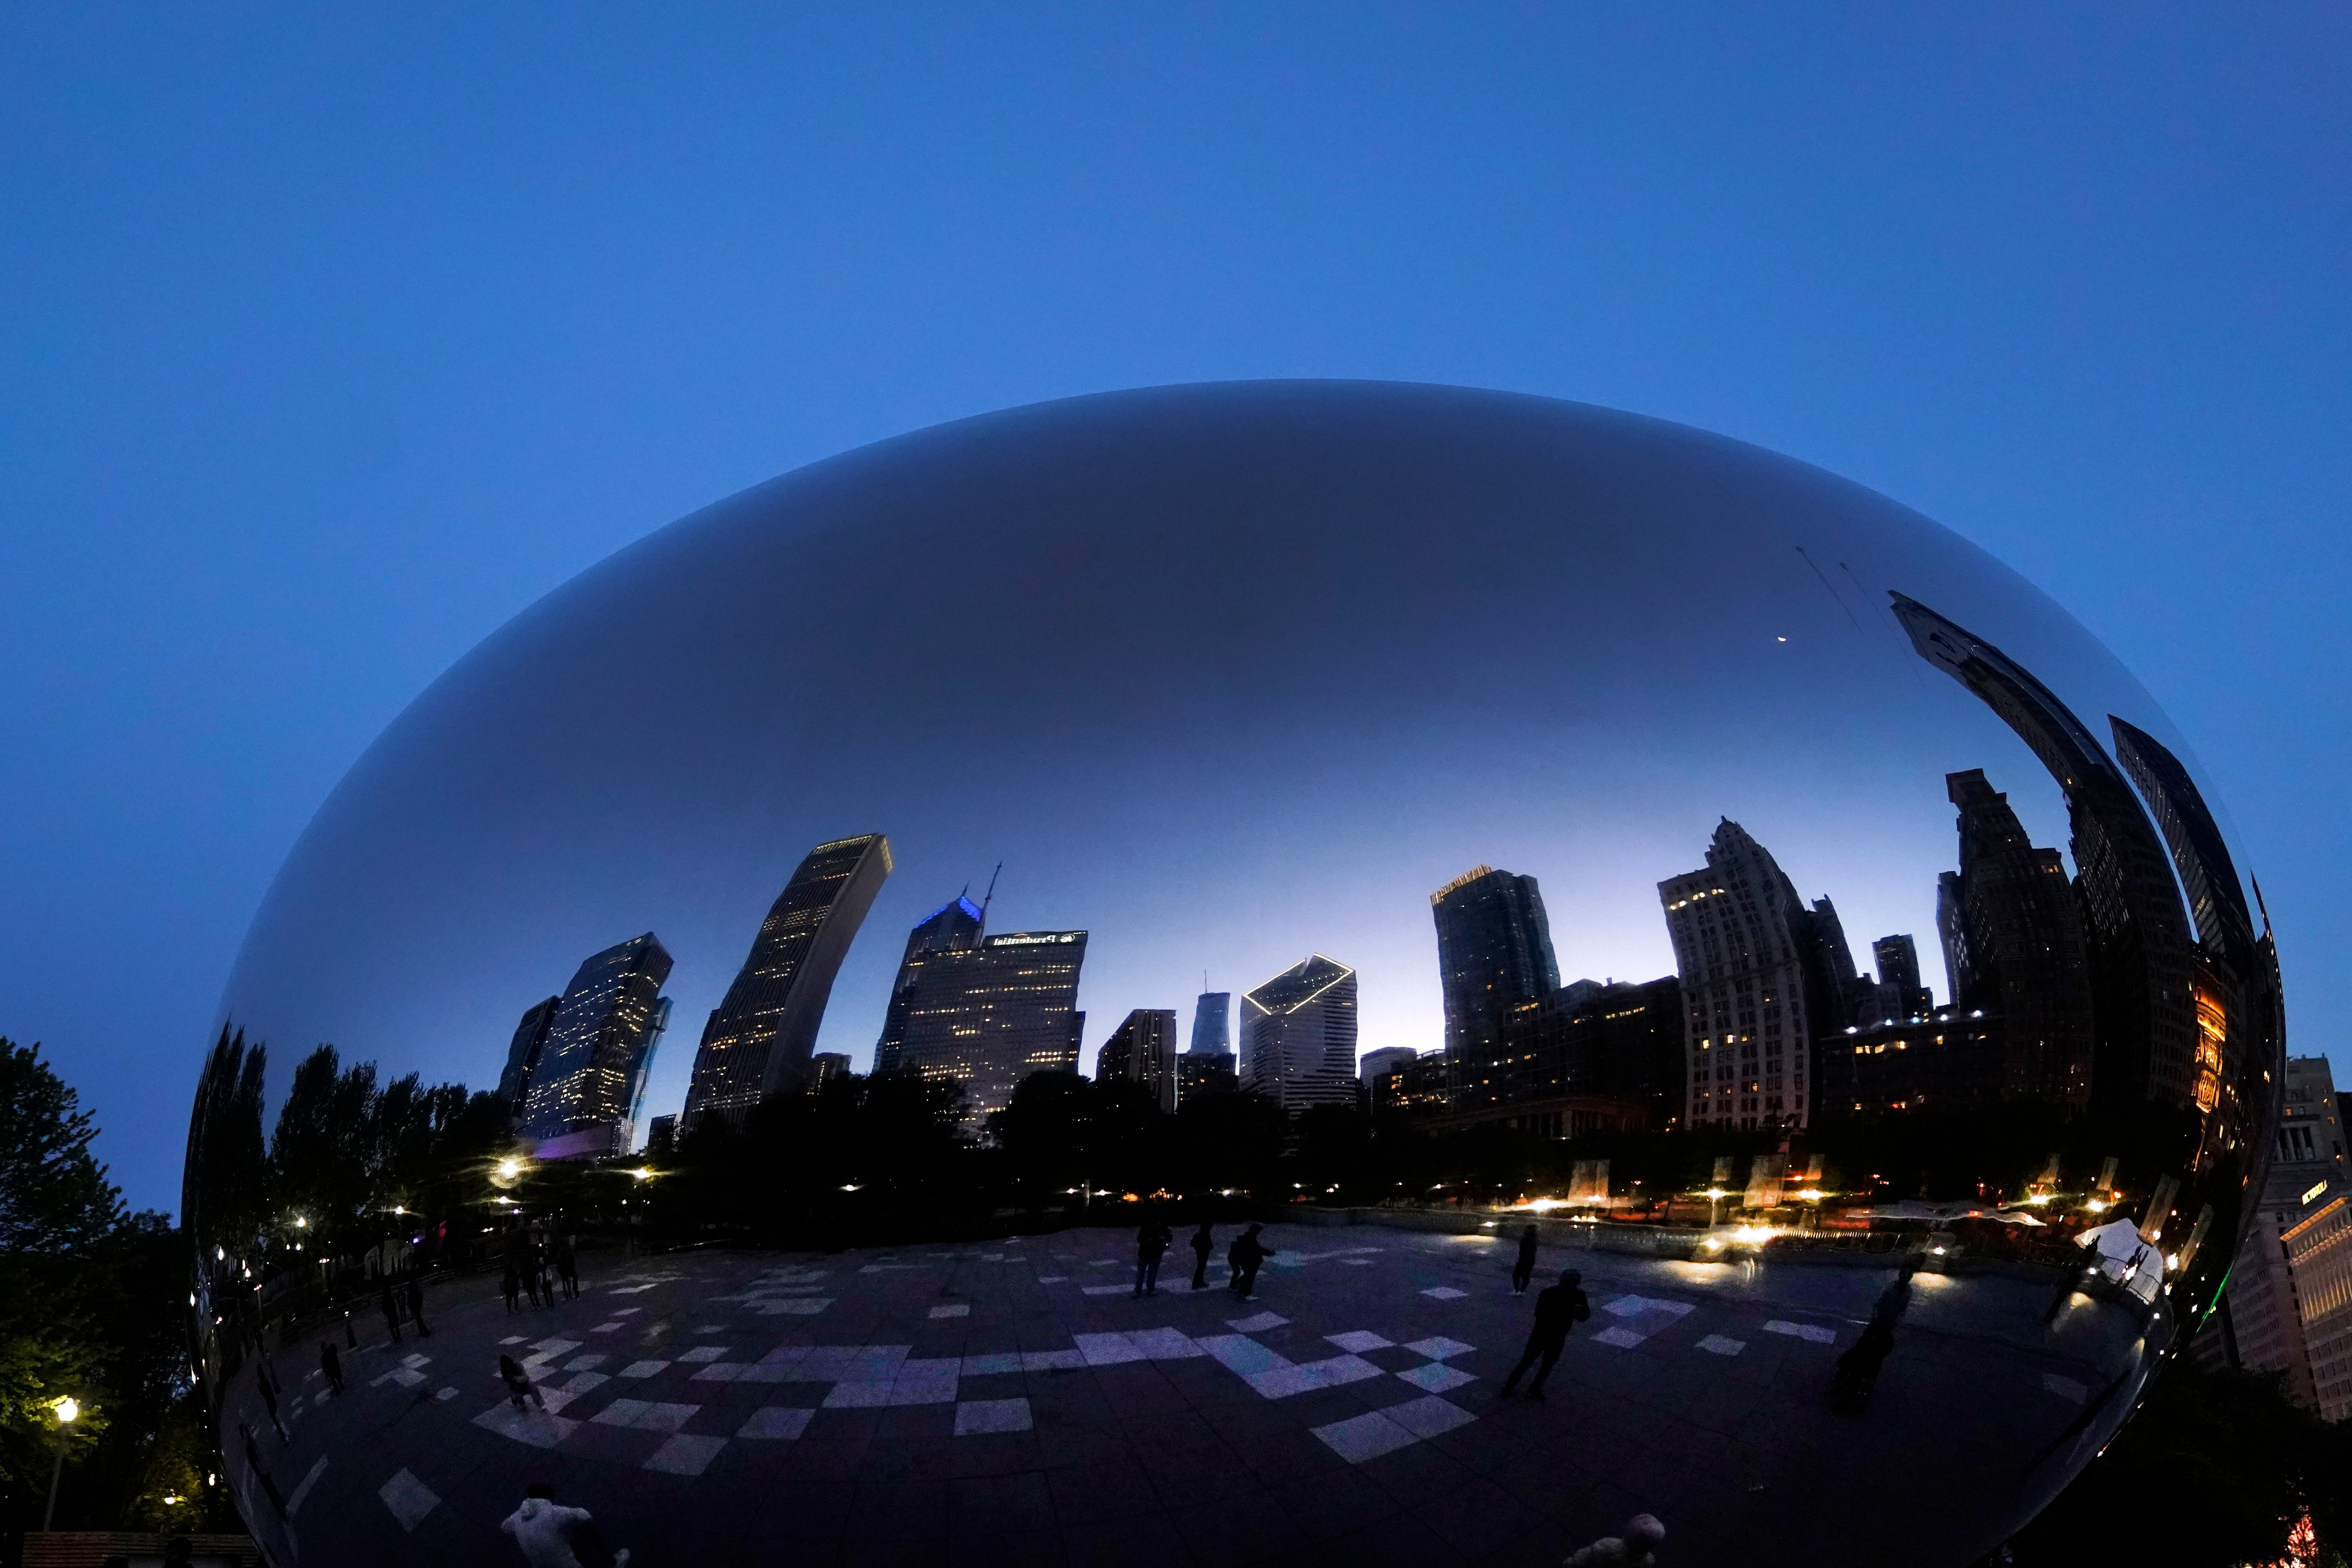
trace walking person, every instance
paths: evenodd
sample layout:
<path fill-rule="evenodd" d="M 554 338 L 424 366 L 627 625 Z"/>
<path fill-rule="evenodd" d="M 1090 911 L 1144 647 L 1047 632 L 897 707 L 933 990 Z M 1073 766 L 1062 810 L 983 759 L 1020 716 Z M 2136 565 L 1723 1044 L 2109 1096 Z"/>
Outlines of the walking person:
<path fill-rule="evenodd" d="M 551 1486 L 537 1482 L 527 1489 L 526 1498 L 514 1513 L 502 1521 L 499 1529 L 515 1539 L 530 1568 L 625 1568 L 630 1558 L 630 1549 L 609 1549 L 587 1510 L 556 1504 Z"/>
<path fill-rule="evenodd" d="M 1203 1220 L 1190 1240 L 1190 1245 L 1196 1256 L 1196 1264 L 1190 1287 L 1196 1290 L 1206 1287 L 1209 1261 L 1213 1247 L 1213 1228 L 1209 1221 Z"/>
<path fill-rule="evenodd" d="M 425 1321 L 424 1311 L 424 1294 L 419 1275 L 411 1271 L 405 1286 L 405 1302 L 409 1318 L 415 1324 L 418 1337 L 430 1337 L 431 1331 Z"/>
<path fill-rule="evenodd" d="M 396 1344 L 402 1340 L 398 1302 L 394 1295 L 390 1276 L 380 1276 L 380 1307 L 387 1325 L 390 1340 Z"/>
<path fill-rule="evenodd" d="M 1523 1230 L 1518 1239 L 1517 1253 L 1512 1274 L 1513 1295 L 1524 1295 L 1536 1265 L 1539 1244 L 1538 1227 L 1530 1222 Z"/>
<path fill-rule="evenodd" d="M 499 1358 L 499 1373 L 518 1412 L 527 1412 L 526 1400 L 536 1399 L 543 1412 L 546 1408 L 546 1402 L 525 1369 L 506 1353 L 501 1353 Z"/>
<path fill-rule="evenodd" d="M 1172 1233 L 1165 1223 L 1155 1217 L 1147 1219 L 1139 1228 L 1137 1237 L 1138 1257 L 1138 1272 L 1132 1296 L 1136 1298 L 1157 1294 L 1156 1282 L 1162 1257 L 1172 1243 Z"/>
<path fill-rule="evenodd" d="M 558 1235 L 555 1246 L 555 1264 L 567 1299 L 576 1299 L 581 1295 L 577 1268 L 575 1240 L 568 1227 Z"/>
<path fill-rule="evenodd" d="M 320 1366 L 332 1393 L 340 1397 L 344 1392 L 344 1382 L 339 1353 L 331 1340 L 320 1342 Z"/>
<path fill-rule="evenodd" d="M 1231 1274 L 1230 1289 L 1236 1299 L 1245 1300 L 1250 1298 L 1260 1265 L 1265 1258 L 1273 1255 L 1274 1249 L 1264 1245 L 1259 1239 L 1263 1226 L 1253 1222 L 1244 1233 L 1232 1243 L 1228 1250 L 1228 1262 Z"/>
<path fill-rule="evenodd" d="M 1575 1322 L 1590 1320 L 1590 1305 L 1580 1288 L 1580 1274 L 1575 1269 L 1562 1271 L 1559 1283 L 1538 1294 L 1535 1308 L 1535 1321 L 1521 1357 L 1502 1385 L 1501 1394 L 1508 1397 L 1530 1365 L 1537 1367 L 1528 1391 L 1530 1398 L 1543 1400 L 1542 1388 L 1562 1352 L 1566 1340 Z"/>

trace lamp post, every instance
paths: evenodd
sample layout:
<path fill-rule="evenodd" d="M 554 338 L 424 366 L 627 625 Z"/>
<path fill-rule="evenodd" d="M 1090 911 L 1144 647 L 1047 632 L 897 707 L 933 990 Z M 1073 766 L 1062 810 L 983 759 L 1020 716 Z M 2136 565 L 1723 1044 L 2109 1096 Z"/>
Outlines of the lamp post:
<path fill-rule="evenodd" d="M 52 1526 L 66 1447 L 67 1435 L 70 1426 L 79 1417 L 79 1406 L 70 1395 L 55 1400 L 53 1406 L 58 1424 L 58 1433 L 57 1453 L 43 1524 L 43 1532 L 47 1533 Z"/>

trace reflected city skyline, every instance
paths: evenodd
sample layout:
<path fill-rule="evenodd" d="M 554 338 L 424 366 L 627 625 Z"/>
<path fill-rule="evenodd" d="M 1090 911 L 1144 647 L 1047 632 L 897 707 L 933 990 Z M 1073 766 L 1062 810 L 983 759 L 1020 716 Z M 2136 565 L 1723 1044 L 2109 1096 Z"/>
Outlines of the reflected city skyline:
<path fill-rule="evenodd" d="M 1050 1472 L 1059 1374 L 1183 1363 L 1294 1469 L 1380 1467 L 1412 1444 L 1538 1444 L 1538 1418 L 1501 1394 L 1522 1310 L 1476 1250 L 1515 1229 L 1581 1269 L 1595 1312 L 1559 1365 L 1595 1441 L 1664 1456 L 1619 1478 L 1703 1558 L 1733 1543 L 1769 1561 L 1894 1562 L 1898 1471 L 1948 1481 L 1953 1561 L 1992 1547 L 2090 1458 L 2180 1348 L 2243 1360 L 2215 1302 L 2253 1215 L 2315 1281 L 2352 1210 L 2263 1183 L 2285 1058 L 2274 948 L 2193 761 L 2146 695 L 2083 630 L 1996 563 L 1885 499 L 1769 453 L 1608 411 L 1446 389 L 1302 384 L 1160 390 L 1013 412 L 847 455 L 726 501 L 622 552 L 519 618 L 424 695 L 340 786 L 282 871 L 231 978 L 192 1122 L 187 1215 L 209 1247 L 191 1297 L 200 1356 L 234 1429 L 279 1344 L 315 1335 L 350 1292 L 431 1278 L 453 1335 L 360 1386 L 422 1389 L 416 1423 L 502 1477 L 550 1452 L 592 1468 L 657 1557 L 670 1477 L 721 1512 L 886 1408 L 945 1452 L 1019 1433 Z M 425 1458 L 320 1471 L 340 1513 L 456 1546 L 477 1521 Z M 256 1452 L 236 1459 L 247 1513 L 291 1562 L 347 1549 Z M 1108 1227 L 1150 1249 L 1207 1226 L 1187 1289 L 1097 1274 Z M 478 1401 L 440 1360 L 499 1345 L 555 1398 Z M 351 1455 L 375 1394 L 311 1408 L 327 1453 Z M 604 744 L 614 703 L 644 712 L 660 746 Z M 2249 1342 L 2288 1342 L 2249 1288 Z M 1268 1227 L 1261 1254 L 1208 1237 L 1245 1222 Z"/>

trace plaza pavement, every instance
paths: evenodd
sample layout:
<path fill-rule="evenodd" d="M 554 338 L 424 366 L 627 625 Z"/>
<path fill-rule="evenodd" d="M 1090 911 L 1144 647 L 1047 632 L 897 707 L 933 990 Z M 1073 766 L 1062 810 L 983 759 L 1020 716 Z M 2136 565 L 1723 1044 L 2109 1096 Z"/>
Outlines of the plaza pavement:
<path fill-rule="evenodd" d="M 253 1421 L 287 1519 L 247 1480 L 248 1517 L 307 1563 L 520 1563 L 499 1524 L 537 1479 L 593 1515 L 637 1568 L 748 1563 L 1549 1563 L 1641 1510 L 1664 1519 L 1677 1563 L 1905 1563 L 1945 1499 L 2004 1490 L 2032 1501 L 2105 1435 L 2102 1404 L 2140 1329 L 2121 1309 L 2081 1300 L 2046 1331 L 2042 1285 L 1926 1275 L 1867 1412 L 1833 1416 L 1822 1401 L 1835 1357 L 1853 1341 L 1890 1269 L 1677 1262 L 1547 1246 L 1536 1286 L 1574 1266 L 1592 1303 L 1539 1404 L 1496 1394 L 1523 1342 L 1534 1298 L 1510 1295 L 1508 1242 L 1370 1227 L 1275 1226 L 1255 1300 L 1191 1289 L 1181 1228 L 1156 1298 L 1131 1300 L 1132 1232 L 1086 1228 L 1011 1241 L 822 1255 L 698 1251 L 631 1261 L 584 1257 L 581 1299 L 509 1314 L 490 1280 L 457 1285 L 427 1300 L 432 1337 L 344 1352 L 346 1395 L 327 1396 L 312 1345 L 275 1351 L 290 1444 L 271 1433 L 246 1372 L 230 1395 L 230 1422 Z M 496 1373 L 501 1349 L 526 1363 L 548 1406 L 514 1412 Z"/>

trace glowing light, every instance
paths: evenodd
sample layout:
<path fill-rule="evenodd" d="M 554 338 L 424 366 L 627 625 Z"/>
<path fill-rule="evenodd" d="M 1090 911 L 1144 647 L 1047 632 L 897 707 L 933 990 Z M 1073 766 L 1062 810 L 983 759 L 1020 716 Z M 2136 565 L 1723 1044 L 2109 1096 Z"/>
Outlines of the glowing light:
<path fill-rule="evenodd" d="M 68 1425 L 77 1420 L 80 1412 L 80 1407 L 76 1400 L 69 1396 L 63 1396 L 54 1402 L 53 1409 L 59 1423 Z"/>
<path fill-rule="evenodd" d="M 520 1173 L 521 1167 L 521 1163 L 518 1158 L 509 1157 L 500 1161 L 497 1167 L 498 1173 L 502 1177 L 511 1179 Z"/>
<path fill-rule="evenodd" d="M 307 1227 L 307 1218 L 303 1216 L 298 1215 L 295 1219 L 295 1223 L 298 1228 L 303 1228 Z"/>
<path fill-rule="evenodd" d="M 1711 1187 L 1706 1190 L 1705 1194 L 1712 1200 L 1718 1201 L 1727 1194 L 1725 1189 L 1717 1187 Z"/>
<path fill-rule="evenodd" d="M 2107 1205 L 2105 1202 L 2096 1199 L 2090 1199 L 2084 1205 L 2089 1212 L 2095 1213 L 2103 1212 Z"/>
<path fill-rule="evenodd" d="M 636 1180 L 640 1182 L 649 1180 L 656 1173 L 648 1167 L 639 1167 L 631 1171 L 630 1174 Z"/>
<path fill-rule="evenodd" d="M 1809 1188 L 1799 1191 L 1796 1195 L 1801 1199 L 1810 1201 L 1820 1201 L 1824 1195 L 1823 1192 L 1817 1188 Z"/>

